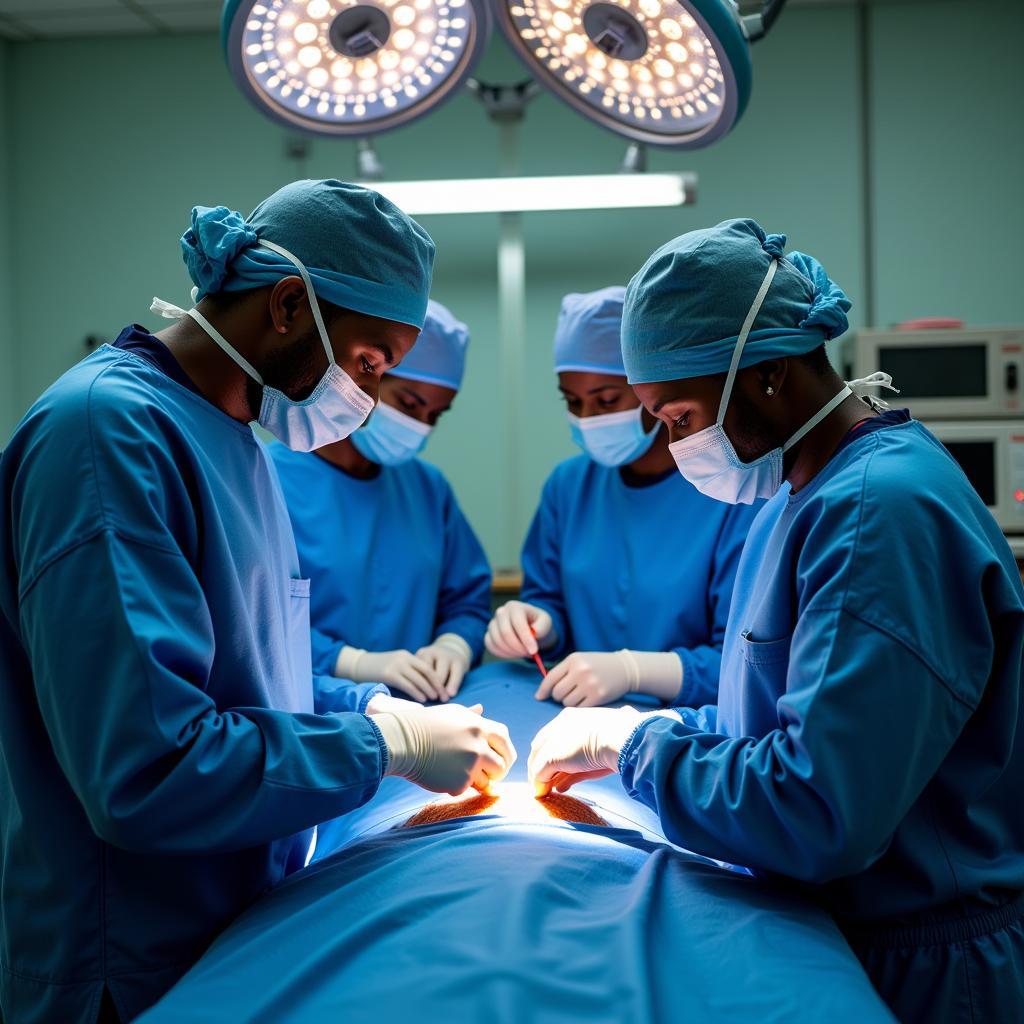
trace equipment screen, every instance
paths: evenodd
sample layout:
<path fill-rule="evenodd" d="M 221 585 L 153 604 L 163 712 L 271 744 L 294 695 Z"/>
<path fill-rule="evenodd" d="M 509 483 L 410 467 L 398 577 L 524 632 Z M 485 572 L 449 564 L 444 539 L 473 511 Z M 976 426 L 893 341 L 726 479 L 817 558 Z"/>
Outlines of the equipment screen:
<path fill-rule="evenodd" d="M 900 389 L 902 398 L 971 398 L 986 397 L 988 388 L 987 348 L 984 344 L 925 346 L 880 347 L 879 352 L 880 369 L 892 376 L 894 385 Z"/>
<path fill-rule="evenodd" d="M 995 470 L 996 444 L 990 440 L 989 441 L 944 442 L 946 448 L 959 464 L 985 504 L 990 507 L 994 507 L 996 503 L 996 489 Z"/>

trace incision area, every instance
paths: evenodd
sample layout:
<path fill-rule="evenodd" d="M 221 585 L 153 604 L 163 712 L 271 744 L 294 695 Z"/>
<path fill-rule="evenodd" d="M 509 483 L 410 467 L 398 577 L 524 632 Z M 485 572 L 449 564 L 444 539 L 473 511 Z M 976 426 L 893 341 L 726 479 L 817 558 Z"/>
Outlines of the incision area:
<path fill-rule="evenodd" d="M 608 828 L 609 823 L 587 802 L 565 794 L 551 793 L 541 798 L 535 798 L 532 787 L 523 783 L 507 783 L 494 786 L 490 792 L 465 794 L 458 797 L 445 797 L 426 805 L 404 822 L 403 827 L 431 824 L 484 813 L 495 814 L 519 821 L 549 822 L 553 819 L 561 821 Z"/>

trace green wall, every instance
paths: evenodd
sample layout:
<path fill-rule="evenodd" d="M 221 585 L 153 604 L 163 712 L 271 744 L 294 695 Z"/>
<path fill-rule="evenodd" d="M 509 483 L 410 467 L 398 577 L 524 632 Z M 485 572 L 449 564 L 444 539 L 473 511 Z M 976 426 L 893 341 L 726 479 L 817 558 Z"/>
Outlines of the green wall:
<path fill-rule="evenodd" d="M 11 46 L 0 39 L 0 448 L 13 427 L 23 402 L 17 386 L 14 349 L 14 316 L 11 265 L 13 249 L 10 221 L 12 202 L 9 172 L 9 132 L 8 117 L 10 101 L 9 76 Z"/>
<path fill-rule="evenodd" d="M 1024 247 L 1024 60 L 1024 3 L 1008 2 L 947 0 L 930 4 L 926 11 L 902 4 L 877 9 L 870 36 L 873 73 L 874 176 L 878 182 L 874 223 L 879 322 L 886 323 L 924 315 L 947 315 L 979 324 L 1024 323 Z"/>
<path fill-rule="evenodd" d="M 1018 109 L 1024 74 L 1010 47 L 1024 32 L 1024 12 L 1014 0 L 953 0 L 930 5 L 885 3 L 868 10 L 874 217 L 863 202 L 858 11 L 851 5 L 790 9 L 755 54 L 755 93 L 743 122 L 725 141 L 694 154 L 652 154 L 651 170 L 694 170 L 700 177 L 698 205 L 684 210 L 526 215 L 528 286 L 518 493 L 510 487 L 501 414 L 494 216 L 423 218 L 439 246 L 434 295 L 469 323 L 474 338 L 464 392 L 431 443 L 428 456 L 446 469 L 496 565 L 512 565 L 541 484 L 554 463 L 572 451 L 550 368 L 550 339 L 561 294 L 626 281 L 652 249 L 678 232 L 747 214 L 819 257 L 856 302 L 866 291 L 865 268 L 872 263 L 879 323 L 935 312 L 987 323 L 1023 321 L 1018 288 L 1006 287 L 1020 268 L 1022 128 Z M 10 122 L 0 140 L 10 159 L 12 283 L 18 359 L 0 349 L 0 376 L 13 380 L 13 399 L 0 392 L 0 430 L 83 351 L 86 334 L 112 335 L 129 319 L 156 326 L 147 309 L 152 294 L 183 303 L 189 287 L 176 244 L 193 204 L 224 204 L 246 211 L 284 182 L 300 176 L 355 177 L 353 147 L 346 143 L 315 140 L 303 161 L 286 157 L 285 133 L 261 118 L 232 87 L 214 37 L 74 40 L 9 46 Z M 474 100 L 463 94 L 423 121 L 380 139 L 377 147 L 392 178 L 490 175 L 497 170 L 498 135 Z M 545 95 L 532 104 L 522 130 L 522 173 L 615 171 L 625 146 Z M 524 72 L 501 41 L 493 41 L 478 75 L 486 81 L 518 81 Z M 998 36 L 994 46 L 963 46 L 956 82 L 949 77 L 949 39 L 979 39 L 983 22 Z M 865 224 L 876 237 L 869 262 L 865 249 Z M 854 306 L 854 326 L 864 325 L 862 307 Z"/>

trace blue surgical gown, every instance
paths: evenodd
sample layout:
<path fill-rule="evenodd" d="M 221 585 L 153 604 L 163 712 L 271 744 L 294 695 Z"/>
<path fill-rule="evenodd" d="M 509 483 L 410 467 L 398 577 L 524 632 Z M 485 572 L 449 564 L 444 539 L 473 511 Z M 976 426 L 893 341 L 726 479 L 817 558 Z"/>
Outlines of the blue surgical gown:
<path fill-rule="evenodd" d="M 1017 566 L 997 525 L 953 459 L 924 427 L 906 417 L 855 438 L 799 493 L 786 486 L 765 506 L 751 530 L 739 570 L 724 649 L 718 706 L 683 712 L 683 724 L 661 719 L 641 727 L 621 754 L 620 765 L 626 790 L 657 811 L 669 838 L 699 853 L 805 882 L 839 920 L 883 996 L 903 1021 L 1024 1020 L 1024 933 L 1017 896 L 1024 885 L 1022 658 L 1024 654 L 1024 591 Z"/>
<path fill-rule="evenodd" d="M 544 657 L 558 659 L 573 651 L 612 651 L 623 648 L 645 651 L 676 652 L 683 664 L 683 684 L 676 703 L 697 706 L 716 700 L 722 643 L 738 559 L 756 510 L 746 506 L 728 506 L 702 495 L 676 472 L 643 487 L 626 485 L 619 469 L 602 466 L 582 454 L 559 464 L 546 482 L 521 555 L 523 574 L 522 600 L 550 612 L 559 641 Z"/>
<path fill-rule="evenodd" d="M 400 649 L 415 651 L 445 633 L 456 633 L 468 643 L 476 660 L 482 652 L 484 632 L 489 619 L 491 574 L 486 556 L 442 472 L 417 458 L 398 466 L 384 467 L 371 479 L 359 480 L 312 453 L 297 453 L 276 442 L 269 449 L 291 517 L 302 575 L 311 578 L 311 613 L 314 671 L 332 673 L 342 646 L 349 645 L 373 651 Z"/>
<path fill-rule="evenodd" d="M 258 895 L 305 861 L 315 825 L 364 802 L 376 792 L 387 754 L 379 731 L 364 714 L 315 714 L 309 647 L 309 582 L 301 576 L 286 512 L 265 452 L 250 431 L 134 353 L 106 346 L 67 372 L 33 405 L 0 458 L 0 1000 L 5 1020 L 26 1024 L 91 1024 L 106 985 L 126 1021 L 157 999 L 198 957 L 216 934 Z"/>

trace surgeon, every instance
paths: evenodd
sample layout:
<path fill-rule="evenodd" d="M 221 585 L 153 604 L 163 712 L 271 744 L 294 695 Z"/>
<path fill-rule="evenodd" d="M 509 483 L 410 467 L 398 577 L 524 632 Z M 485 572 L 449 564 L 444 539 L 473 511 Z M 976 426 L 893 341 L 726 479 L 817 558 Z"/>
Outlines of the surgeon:
<path fill-rule="evenodd" d="M 555 373 L 566 404 L 571 435 L 583 453 L 558 465 L 548 479 L 522 551 L 523 585 L 520 600 L 507 603 L 496 612 L 487 632 L 487 647 L 500 658 L 522 658 L 540 650 L 546 659 L 557 662 L 537 689 L 535 697 L 583 707 L 605 704 L 633 694 L 645 694 L 667 704 L 700 706 L 716 700 L 722 647 L 737 561 L 756 508 L 728 506 L 706 496 L 680 477 L 668 449 L 668 428 L 644 410 L 626 380 L 620 348 L 620 331 L 625 288 L 616 285 L 588 294 L 567 294 L 562 303 L 554 340 Z"/>
<path fill-rule="evenodd" d="M 302 575 L 310 577 L 314 672 L 349 680 L 384 684 L 393 692 L 420 702 L 449 700 L 457 694 L 465 675 L 483 651 L 483 634 L 489 617 L 491 572 L 484 553 L 442 472 L 418 458 L 441 416 L 448 411 L 462 383 L 469 332 L 441 303 L 429 301 L 423 330 L 400 366 L 389 369 L 380 382 L 380 402 L 364 426 L 352 435 L 307 455 L 277 443 L 270 447 L 294 529 Z"/>
<path fill-rule="evenodd" d="M 784 251 L 785 236 L 767 234 L 752 220 L 735 220 L 676 238 L 654 254 L 629 284 L 621 341 L 629 378 L 647 409 L 669 427 L 678 470 L 695 486 L 726 504 L 769 499 L 752 527 L 740 564 L 725 642 L 718 705 L 645 717 L 633 710 L 567 709 L 535 739 L 529 768 L 539 790 L 567 788 L 579 779 L 619 770 L 626 790 L 658 813 L 669 838 L 699 853 L 801 882 L 832 911 L 881 995 L 903 1022 L 1024 1020 L 1024 819 L 1019 804 L 1024 752 L 1021 675 L 1024 652 L 1024 587 L 1004 536 L 958 466 L 932 434 L 904 410 L 882 411 L 860 399 L 864 383 L 844 384 L 828 364 L 823 342 L 846 331 L 849 301 L 814 258 Z"/>
<path fill-rule="evenodd" d="M 458 705 L 426 709 L 377 693 L 358 698 L 366 711 L 321 713 L 310 665 L 309 581 L 301 577 L 287 514 L 267 457 L 248 426 L 254 419 L 289 447 L 303 451 L 343 439 L 366 419 L 377 397 L 380 377 L 410 351 L 424 319 L 435 246 L 419 226 L 375 191 L 334 181 L 304 181 L 281 188 L 245 219 L 223 207 L 196 208 L 181 244 L 198 304 L 159 335 L 133 326 L 63 375 L 29 410 L 0 458 L 0 1009 L 16 1024 L 89 1024 L 133 1019 L 173 984 L 231 919 L 311 854 L 315 825 L 367 801 L 385 774 L 402 775 L 433 791 L 486 790 L 515 758 L 504 727 Z"/>

